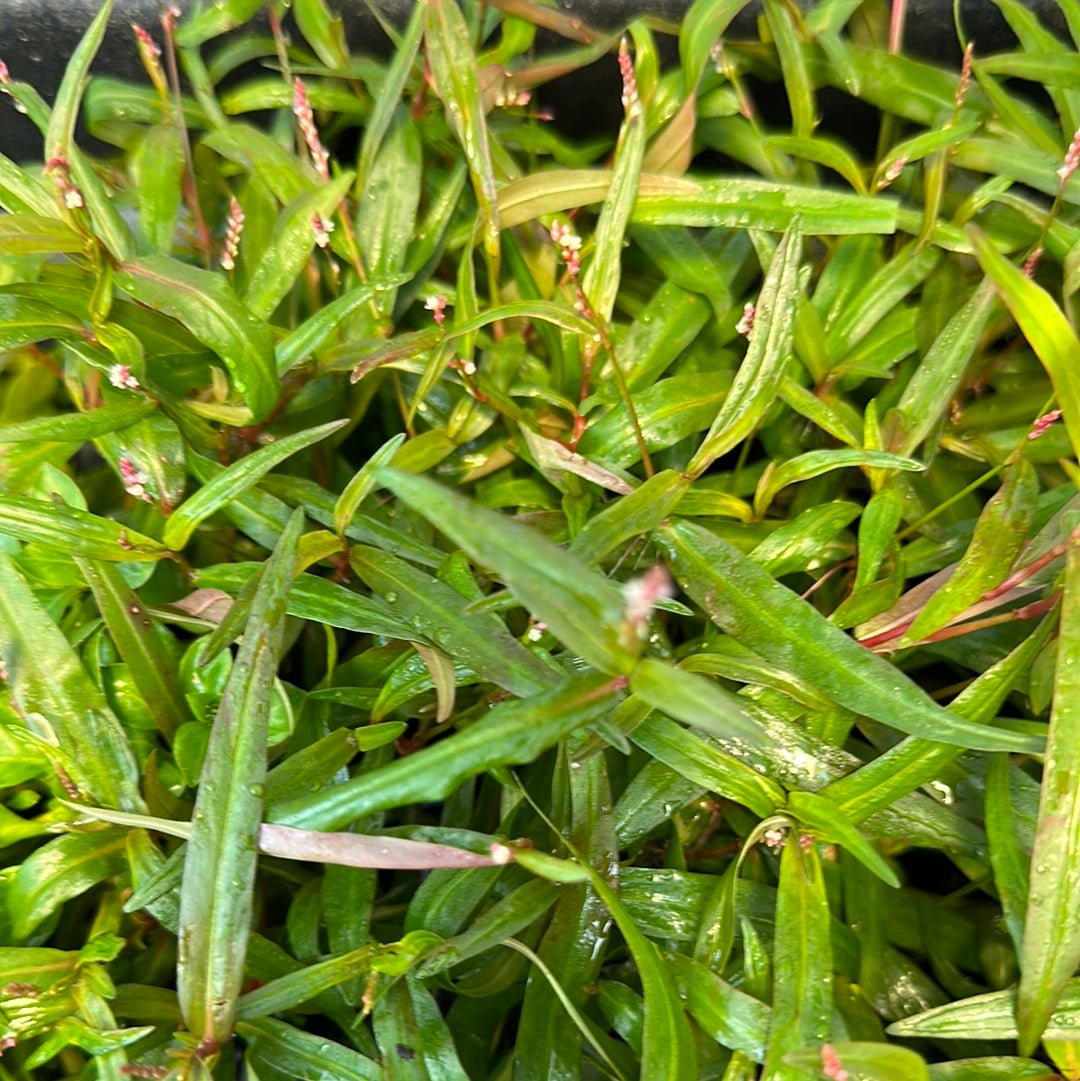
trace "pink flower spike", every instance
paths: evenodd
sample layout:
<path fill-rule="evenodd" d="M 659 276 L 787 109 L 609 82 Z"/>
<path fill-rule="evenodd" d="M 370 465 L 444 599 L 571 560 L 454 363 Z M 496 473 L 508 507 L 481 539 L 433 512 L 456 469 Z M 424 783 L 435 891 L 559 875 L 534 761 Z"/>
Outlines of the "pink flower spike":
<path fill-rule="evenodd" d="M 839 1056 L 831 1044 L 826 1044 L 821 1047 L 822 1072 L 829 1081 L 848 1081 L 849 1075 L 843 1068 Z"/>
<path fill-rule="evenodd" d="M 118 460 L 118 467 L 123 485 L 126 492 L 133 497 L 148 502 L 154 502 L 147 488 L 149 477 L 145 473 L 137 469 L 128 457 L 121 456 Z"/>
<path fill-rule="evenodd" d="M 226 230 L 226 235 L 220 263 L 222 267 L 227 270 L 234 269 L 245 218 L 242 208 L 235 197 L 230 197 L 230 210 Z"/>
<path fill-rule="evenodd" d="M 144 51 L 147 55 L 155 57 L 160 57 L 161 51 L 154 41 L 150 34 L 142 27 L 136 23 L 132 23 L 131 27 L 141 51 Z"/>
<path fill-rule="evenodd" d="M 0 61 L 0 86 L 11 84 L 12 80 L 7 65 L 2 61 Z"/>
<path fill-rule="evenodd" d="M 954 101 L 954 109 L 958 112 L 964 103 L 970 84 L 974 51 L 974 41 L 969 41 L 964 52 L 960 77 Z"/>
<path fill-rule="evenodd" d="M 1030 279 L 1032 278 L 1039 264 L 1044 253 L 1044 249 L 1039 245 L 1030 252 L 1021 269 L 1024 276 Z"/>
<path fill-rule="evenodd" d="M 1057 171 L 1062 189 L 1080 165 L 1080 129 L 1078 129 L 1072 139 L 1062 164 Z"/>
<path fill-rule="evenodd" d="M 1054 424 L 1061 419 L 1062 414 L 1060 409 L 1055 409 L 1036 419 L 1027 437 L 1028 440 L 1035 440 L 1039 438 Z"/>
<path fill-rule="evenodd" d="M 628 117 L 640 115 L 642 110 L 637 88 L 633 62 L 625 36 L 620 42 L 618 61 L 623 84 L 622 103 Z"/>
<path fill-rule="evenodd" d="M 299 76 L 294 81 L 293 112 L 312 159 L 312 163 L 323 180 L 329 180 L 329 156 L 321 142 L 304 82 Z"/>

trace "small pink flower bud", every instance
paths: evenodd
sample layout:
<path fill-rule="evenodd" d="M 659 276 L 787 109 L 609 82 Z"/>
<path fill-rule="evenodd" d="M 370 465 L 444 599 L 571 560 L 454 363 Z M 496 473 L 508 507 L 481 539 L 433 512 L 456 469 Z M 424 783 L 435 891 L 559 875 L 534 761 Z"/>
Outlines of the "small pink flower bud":
<path fill-rule="evenodd" d="M 133 497 L 148 502 L 154 501 L 147 488 L 149 477 L 143 472 L 137 469 L 130 459 L 122 455 L 118 460 L 118 467 L 123 485 L 126 492 Z"/>
<path fill-rule="evenodd" d="M 835 1049 L 830 1044 L 826 1044 L 821 1047 L 822 1072 L 829 1081 L 848 1081 L 849 1075 L 847 1071 L 843 1069 L 840 1059 Z"/>
<path fill-rule="evenodd" d="M 448 302 L 444 294 L 428 296 L 425 301 L 425 309 L 431 311 L 433 319 L 437 325 L 442 326 L 446 318 L 445 312 Z"/>
<path fill-rule="evenodd" d="M 744 306 L 742 316 L 735 328 L 737 333 L 746 337 L 749 339 L 752 333 L 756 314 L 756 308 L 753 303 L 747 302 Z"/>
<path fill-rule="evenodd" d="M 644 637 L 649 616 L 658 601 L 673 596 L 674 591 L 671 579 L 665 567 L 661 564 L 655 564 L 641 576 L 630 580 L 624 584 L 622 591 L 625 608 L 626 621 L 639 637 Z"/>

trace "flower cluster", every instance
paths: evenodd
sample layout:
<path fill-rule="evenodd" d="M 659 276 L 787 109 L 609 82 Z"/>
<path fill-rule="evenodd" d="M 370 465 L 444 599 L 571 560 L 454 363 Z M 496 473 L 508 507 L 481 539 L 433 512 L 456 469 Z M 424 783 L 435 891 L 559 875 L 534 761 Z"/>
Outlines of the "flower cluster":
<path fill-rule="evenodd" d="M 573 232 L 566 223 L 556 222 L 551 227 L 549 234 L 553 243 L 560 248 L 560 256 L 567 268 L 567 272 L 572 279 L 577 277 L 580 272 L 580 252 L 582 244 L 582 238 Z"/>
<path fill-rule="evenodd" d="M 443 294 L 427 296 L 425 303 L 425 309 L 432 312 L 432 317 L 435 323 L 441 327 L 445 322 L 446 317 L 445 312 L 448 305 L 447 297 Z"/>
<path fill-rule="evenodd" d="M 741 318 L 735 328 L 737 333 L 744 336 L 749 339 L 752 333 L 756 314 L 756 306 L 751 302 L 747 302 L 744 306 Z"/>
<path fill-rule="evenodd" d="M 328 247 L 330 243 L 330 234 L 334 229 L 334 223 L 330 220 L 317 214 L 312 216 L 312 225 L 316 244 L 319 248 L 324 249 Z"/>
<path fill-rule="evenodd" d="M 122 455 L 118 460 L 118 467 L 125 491 L 134 498 L 153 503 L 153 499 L 148 490 L 149 477 L 146 473 L 138 469 L 130 459 Z"/>
<path fill-rule="evenodd" d="M 122 364 L 118 364 L 113 366 L 109 369 L 108 376 L 111 385 L 119 389 L 138 389 L 140 385 L 136 377 L 132 373 L 129 365 Z"/>
<path fill-rule="evenodd" d="M 62 198 L 64 206 L 68 209 L 83 208 L 85 204 L 82 193 L 70 177 L 70 165 L 66 158 L 60 157 L 54 157 L 45 164 L 43 171 L 47 173 L 52 173 L 56 187 Z"/>
<path fill-rule="evenodd" d="M 1080 128 L 1074 135 L 1061 165 L 1057 171 L 1062 189 L 1080 165 Z"/>

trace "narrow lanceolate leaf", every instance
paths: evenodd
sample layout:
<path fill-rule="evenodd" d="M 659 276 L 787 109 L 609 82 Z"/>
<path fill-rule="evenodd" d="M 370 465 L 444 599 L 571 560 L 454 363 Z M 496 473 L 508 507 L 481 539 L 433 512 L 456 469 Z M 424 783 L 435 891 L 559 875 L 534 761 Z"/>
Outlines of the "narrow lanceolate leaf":
<path fill-rule="evenodd" d="M 163 255 L 152 255 L 125 261 L 116 272 L 116 283 L 136 301 L 178 320 L 196 338 L 221 358 L 255 422 L 264 420 L 276 403 L 280 387 L 275 364 L 273 340 L 269 326 L 245 307 L 221 275 L 193 267 Z"/>
<path fill-rule="evenodd" d="M 645 111 L 634 87 L 628 95 L 624 90 L 626 115 L 620 134 L 614 161 L 611 184 L 604 202 L 595 231 L 595 254 L 584 275 L 583 288 L 593 311 L 604 321 L 611 318 L 621 274 L 622 252 L 626 228 L 636 196 L 645 146 Z M 620 62 L 629 65 L 630 61 L 621 54 Z"/>
<path fill-rule="evenodd" d="M 776 936 L 774 950 L 773 1018 L 763 1075 L 764 1081 L 803 1081 L 807 1072 L 783 1064 L 784 1054 L 810 1045 L 821 1045 L 829 1033 L 832 1014 L 832 952 L 829 927 L 830 916 L 820 858 L 814 846 L 804 849 L 799 836 L 793 831 L 789 835 L 782 855 L 776 910 Z"/>
<path fill-rule="evenodd" d="M 293 367 L 303 362 L 320 349 L 349 317 L 365 305 L 378 300 L 384 294 L 392 297 L 397 287 L 410 279 L 410 274 L 397 274 L 381 279 L 376 279 L 355 287 L 329 303 L 324 305 L 278 343 L 275 352 L 276 365 L 279 375 L 283 375 Z"/>
<path fill-rule="evenodd" d="M 482 219 L 485 249 L 493 259 L 499 252 L 499 214 L 494 172 L 488 139 L 488 134 L 468 27 L 456 0 L 425 0 L 424 36 L 426 53 L 434 80 L 436 92 L 446 107 L 448 120 L 466 156 Z"/>
<path fill-rule="evenodd" d="M 788 229 L 775 252 L 758 299 L 750 343 L 735 380 L 703 442 L 687 468 L 687 474 L 698 476 L 720 457 L 742 442 L 753 430 L 777 397 L 791 357 L 795 320 L 795 306 L 799 291 L 798 272 L 801 250 L 801 229 L 797 219 Z"/>
<path fill-rule="evenodd" d="M 1075 753 L 1080 737 L 1080 538 L 1075 534 L 1070 538 L 1066 564 L 1064 598 L 1060 623 L 1054 693 L 1044 769 L 1038 822 L 1031 862 L 1031 880 L 1024 932 L 1017 1014 L 1021 1054 L 1034 1051 L 1067 982 L 1080 964 L 1080 915 L 1076 907 L 1074 885 L 1080 875 L 1080 764 Z"/>
<path fill-rule="evenodd" d="M 317 242 L 313 218 L 330 219 L 353 182 L 354 174 L 346 172 L 327 183 L 298 197 L 284 209 L 275 224 L 272 242 L 253 271 L 243 298 L 245 304 L 255 315 L 265 319 L 270 317 L 297 280 L 310 258 Z"/>
<path fill-rule="evenodd" d="M 1018 1034 L 1016 1015 L 1017 990 L 1009 989 L 961 999 L 903 1019 L 889 1026 L 888 1034 L 905 1037 L 928 1037 L 939 1039 L 1015 1040 Z M 1054 1014 L 1042 1035 L 1047 1039 L 1076 1040 L 1080 1035 L 1080 977 L 1066 981 Z"/>
<path fill-rule="evenodd" d="M 637 644 L 628 644 L 623 627 L 623 600 L 617 586 L 577 558 L 516 522 L 470 501 L 427 478 L 390 469 L 379 473 L 384 485 L 439 528 L 477 562 L 497 573 L 520 601 L 560 639 L 597 669 L 614 674 L 627 672 L 632 666 Z"/>
<path fill-rule="evenodd" d="M 641 1076 L 659 1081 L 691 1081 L 699 1076 L 694 1053 L 694 1038 L 675 985 L 675 980 L 657 946 L 644 935 L 613 888 L 601 874 L 591 870 L 590 879 L 593 887 L 609 910 L 623 937 L 634 961 L 641 981 L 645 1009 L 641 1058 Z"/>
<path fill-rule="evenodd" d="M 181 886 L 178 976 L 178 993 L 187 1028 L 208 1048 L 218 1047 L 231 1035 L 237 999 L 242 985 L 246 942 L 250 931 L 258 836 L 262 813 L 262 786 L 266 769 L 266 743 L 273 685 L 282 641 L 287 597 L 294 573 L 296 547 L 303 524 L 303 513 L 296 511 L 268 563 L 262 589 L 251 609 L 243 641 L 213 725 L 201 778 Z"/>
<path fill-rule="evenodd" d="M 0 426 L 0 444 L 11 443 L 85 442 L 129 427 L 155 411 L 155 403 L 149 398 L 132 396 L 124 400 L 114 402 L 86 412 L 34 418 Z"/>
<path fill-rule="evenodd" d="M 103 40 L 114 0 L 105 0 L 66 64 L 64 70 L 64 76 L 59 87 L 45 136 L 46 160 L 68 157 L 70 150 L 80 105 L 90 66 Z"/>
<path fill-rule="evenodd" d="M 307 829 L 335 829 L 375 811 L 446 798 L 470 777 L 497 767 L 529 762 L 576 729 L 603 715 L 615 705 L 619 682 L 592 674 L 565 679 L 549 692 L 524 700 L 501 703 L 475 724 L 412 755 L 340 784 L 275 807 L 269 816 L 274 822 Z"/>
<path fill-rule="evenodd" d="M 131 677 L 160 731 L 167 737 L 192 718 L 185 707 L 175 663 L 168 653 L 147 611 L 118 571 L 109 563 L 87 559 L 78 559 L 77 563 L 91 590 L 117 650 L 131 672 Z"/>
<path fill-rule="evenodd" d="M 906 733 L 973 749 L 1039 751 L 1041 740 L 972 723 L 937 706 L 918 686 L 891 664 L 862 647 L 733 546 L 693 523 L 678 521 L 659 530 L 657 539 L 668 555 L 677 580 L 721 628 L 738 634 L 741 642 L 841 705 Z"/>
<path fill-rule="evenodd" d="M 538 692 L 551 684 L 556 674 L 515 639 L 494 613 L 464 613 L 468 600 L 453 589 L 403 560 L 377 549 L 356 545 L 350 551 L 350 564 L 356 575 L 381 596 L 396 615 L 409 623 L 416 634 L 434 643 L 479 675 L 516 695 L 523 696 Z"/>
<path fill-rule="evenodd" d="M 1021 331 L 1046 369 L 1054 388 L 1074 455 L 1080 457 L 1080 344 L 1066 316 L 1047 292 L 1006 259 L 985 235 L 973 227 L 969 227 L 968 232 L 980 265 L 997 286 L 1001 296 Z"/>
<path fill-rule="evenodd" d="M 158 541 L 123 526 L 117 522 L 65 504 L 13 495 L 0 495 L 0 533 L 30 542 L 36 542 L 48 548 L 114 562 L 149 561 L 160 559 L 168 554 L 167 548 Z"/>
<path fill-rule="evenodd" d="M 12 695 L 32 731 L 61 751 L 65 768 L 78 788 L 100 803 L 138 813 L 144 809 L 139 792 L 137 764 L 122 727 L 64 635 L 39 602 L 12 560 L 0 553 L 0 657 L 10 676 Z"/>
<path fill-rule="evenodd" d="M 935 592 L 904 635 L 904 644 L 919 641 L 947 624 L 1004 580 L 1021 549 L 1028 540 L 1033 519 L 1037 509 L 1039 484 L 1033 466 L 1025 459 L 1019 459 L 1007 472 L 1003 485 L 985 505 L 977 521 L 968 549 L 956 570 L 940 589 Z"/>
<path fill-rule="evenodd" d="M 182 549 L 200 523 L 256 483 L 278 464 L 293 454 L 316 443 L 341 428 L 347 421 L 343 420 L 330 423 L 285 437 L 246 456 L 219 473 L 174 511 L 167 521 L 163 536 L 166 545 L 174 550 Z"/>

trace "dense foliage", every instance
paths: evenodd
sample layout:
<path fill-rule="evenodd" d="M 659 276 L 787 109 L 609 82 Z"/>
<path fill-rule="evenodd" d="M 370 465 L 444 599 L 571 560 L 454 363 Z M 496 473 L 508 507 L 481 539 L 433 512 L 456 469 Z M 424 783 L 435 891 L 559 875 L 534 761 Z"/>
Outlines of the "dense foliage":
<path fill-rule="evenodd" d="M 647 20 L 611 35 L 531 0 L 422 0 L 383 57 L 354 52 L 324 0 L 286 4 L 256 2 L 228 0 L 135 33 L 148 85 L 86 77 L 111 10 L 103 3 L 51 106 L 0 67 L 0 90 L 42 130 L 41 162 L 0 166 L 0 1078 L 581 1078 L 962 1081 L 1080 1076 L 1080 927 L 1073 893 L 1080 878 L 1080 549 L 1077 545 L 1080 349 L 1073 327 L 1080 276 L 1080 61 L 1016 0 L 996 0 L 1020 44 L 947 73 L 889 48 L 889 12 L 869 0 L 765 1 L 754 41 L 725 34 L 741 1 L 696 0 L 680 27 Z M 622 98 L 621 129 L 571 139 L 544 84 L 599 60 L 598 92 Z M 74 140 L 77 119 L 117 153 L 92 157 Z M 858 146 L 844 140 L 845 108 L 859 101 Z"/>

